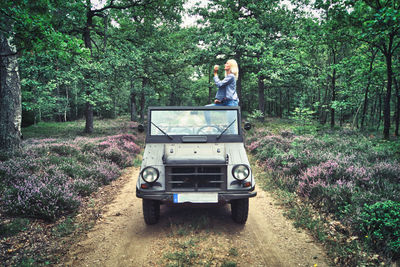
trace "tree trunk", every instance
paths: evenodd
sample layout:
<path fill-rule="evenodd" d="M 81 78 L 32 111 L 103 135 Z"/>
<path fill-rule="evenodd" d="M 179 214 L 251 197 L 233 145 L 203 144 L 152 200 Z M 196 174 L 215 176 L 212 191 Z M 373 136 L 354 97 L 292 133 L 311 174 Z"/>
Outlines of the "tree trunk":
<path fill-rule="evenodd" d="M 334 68 L 333 70 L 331 82 L 332 90 L 332 94 L 331 105 L 336 99 L 336 69 Z M 330 125 L 332 129 L 335 125 L 335 110 L 332 106 L 331 108 L 331 120 Z M 336 55 L 334 50 L 333 52 L 333 63 L 335 66 L 336 62 Z"/>
<path fill-rule="evenodd" d="M 370 121 L 369 119 L 370 123 L 368 124 L 372 125 L 375 125 L 377 109 L 378 104 L 380 96 L 380 94 L 377 90 L 377 97 L 374 98 L 373 105 L 371 106 L 370 115 Z"/>
<path fill-rule="evenodd" d="M 290 104 L 291 100 L 290 90 L 291 89 L 287 90 L 287 96 L 286 94 L 287 100 L 286 98 L 287 102 L 287 116 L 290 114 L 291 108 Z"/>
<path fill-rule="evenodd" d="M 13 36 L 7 37 L 0 32 L 0 150 L 12 152 L 18 149 L 21 143 L 21 123 L 22 117 L 21 94 L 21 88 L 18 68 L 17 53 L 15 45 L 13 43 Z M 12 29 L 11 25 L 5 25 L 5 27 Z M 12 30 L 8 31 L 12 34 Z"/>
<path fill-rule="evenodd" d="M 378 103 L 378 108 L 377 117 L 378 115 L 377 121 L 378 119 L 377 128 L 376 127 L 377 131 L 379 129 L 382 117 L 382 104 L 383 88 L 379 94 Z"/>
<path fill-rule="evenodd" d="M 144 122 L 145 108 L 145 91 L 149 83 L 149 82 L 148 78 L 143 78 L 142 83 L 142 88 L 140 98 L 140 122 L 142 123 Z"/>
<path fill-rule="evenodd" d="M 394 82 L 396 90 L 396 99 L 397 99 L 395 115 L 395 133 L 394 133 L 397 138 L 399 136 L 399 132 L 400 116 L 400 90 L 398 82 L 396 78 L 394 76 Z"/>
<path fill-rule="evenodd" d="M 140 122 L 143 123 L 144 123 L 144 119 L 145 107 L 145 97 L 144 90 L 141 91 L 140 106 L 140 110 L 141 108 L 140 115 Z"/>
<path fill-rule="evenodd" d="M 265 95 L 264 88 L 265 90 L 264 83 L 264 76 L 262 75 L 261 74 L 258 78 L 258 107 L 259 109 L 263 114 L 262 120 L 264 121 L 265 113 Z"/>
<path fill-rule="evenodd" d="M 85 47 L 89 49 L 91 54 L 91 56 L 93 56 L 92 51 L 92 46 L 91 42 L 90 31 L 92 26 L 93 12 L 90 11 L 91 7 L 90 0 L 86 1 L 88 8 L 86 16 L 87 21 L 84 30 L 83 37 L 85 45 Z M 91 134 L 93 131 L 93 108 L 92 104 L 89 103 L 91 102 L 86 102 L 85 109 L 85 116 L 86 120 L 85 127 L 85 133 Z M 90 96 L 90 92 L 88 88 L 86 88 L 86 94 Z"/>
<path fill-rule="evenodd" d="M 371 76 L 373 68 L 373 63 L 378 50 L 374 50 L 376 51 L 372 51 L 372 58 L 371 58 L 369 70 L 368 75 L 368 79 L 365 91 L 364 98 L 363 110 L 361 118 L 361 129 L 364 129 L 364 123 L 368 105 L 368 99 L 369 89 L 371 81 Z"/>
<path fill-rule="evenodd" d="M 130 107 L 131 121 L 136 121 L 137 119 L 136 99 L 136 93 L 132 90 L 134 90 L 133 86 L 133 82 L 132 80 L 130 81 L 131 85 L 130 103 Z"/>
<path fill-rule="evenodd" d="M 68 87 L 66 87 L 66 103 L 64 109 L 64 122 L 68 121 L 67 120 L 67 115 L 69 103 L 69 98 Z"/>
<path fill-rule="evenodd" d="M 326 81 L 325 91 L 324 93 L 321 107 L 320 122 L 321 125 L 325 125 L 327 122 L 327 113 L 326 106 L 328 102 L 328 95 L 329 87 L 329 83 L 330 82 Z"/>
<path fill-rule="evenodd" d="M 136 121 L 137 117 L 136 102 L 136 95 L 135 93 L 131 93 L 130 101 L 131 107 L 131 121 Z"/>
<path fill-rule="evenodd" d="M 86 14 L 86 23 L 85 27 L 83 31 L 83 36 L 85 47 L 89 49 L 92 57 L 92 51 L 91 34 L 91 30 L 93 27 L 93 16 L 95 15 L 93 11 L 91 9 L 91 5 L 90 0 L 86 0 L 87 9 Z"/>
<path fill-rule="evenodd" d="M 85 114 L 86 120 L 85 129 L 85 133 L 89 133 L 89 134 L 93 133 L 93 106 L 88 102 L 86 102 L 86 107 Z"/>
<path fill-rule="evenodd" d="M 384 126 L 383 135 L 384 139 L 388 140 L 389 139 L 390 121 L 390 101 L 391 97 L 392 81 L 392 54 L 389 52 L 385 54 L 385 55 L 387 71 L 387 89 L 386 96 L 384 102 Z"/>

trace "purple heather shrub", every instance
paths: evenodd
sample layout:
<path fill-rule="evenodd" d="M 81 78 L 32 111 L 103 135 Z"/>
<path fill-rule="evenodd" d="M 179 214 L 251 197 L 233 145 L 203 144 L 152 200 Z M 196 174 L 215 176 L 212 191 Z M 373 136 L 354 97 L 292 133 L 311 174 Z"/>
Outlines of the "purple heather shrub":
<path fill-rule="evenodd" d="M 4 178 L 4 182 L 11 181 L 15 181 L 22 180 L 26 177 L 36 172 L 40 171 L 42 167 L 40 162 L 37 161 L 33 158 L 27 157 L 29 158 L 13 158 L 9 160 L 4 162 L 0 162 L 0 173 Z"/>
<path fill-rule="evenodd" d="M 59 154 L 57 155 L 66 156 L 75 155 L 79 153 L 80 153 L 80 149 L 76 144 L 60 143 L 50 144 L 49 149 L 50 151 Z"/>
<path fill-rule="evenodd" d="M 98 151 L 98 155 L 105 159 L 115 163 L 119 166 L 122 167 L 132 166 L 133 157 L 127 152 L 123 150 L 116 146 L 111 146 L 99 152 Z"/>
<path fill-rule="evenodd" d="M 327 161 L 319 164 L 320 165 L 310 167 L 303 171 L 299 178 L 299 184 L 298 193 L 302 196 L 309 197 L 311 192 L 314 187 L 318 186 L 327 187 L 328 185 L 332 185 L 337 183 L 337 181 L 343 181 L 347 180 L 345 177 L 344 172 L 343 165 L 340 165 L 337 161 L 331 160 Z"/>
<path fill-rule="evenodd" d="M 52 220 L 61 215 L 76 210 L 80 203 L 79 196 L 87 196 L 100 186 L 111 182 L 119 176 L 121 168 L 132 164 L 133 158 L 141 150 L 135 143 L 137 137 L 127 134 L 114 135 L 116 136 L 91 138 L 85 137 L 78 137 L 73 140 L 43 139 L 30 139 L 23 142 L 23 153 L 8 160 L 0 162 L 0 176 L 4 185 L 0 201 L 4 211 L 10 214 L 16 214 L 31 217 L 37 217 Z"/>
<path fill-rule="evenodd" d="M 345 171 L 346 176 L 348 177 L 354 181 L 361 186 L 367 186 L 372 177 L 370 170 L 363 166 L 356 166 L 352 165 L 348 167 L 347 167 Z"/>
<path fill-rule="evenodd" d="M 88 178 L 94 181 L 96 181 L 99 185 L 103 185 L 108 184 L 112 181 L 116 179 L 120 174 L 120 170 L 117 164 L 113 163 L 114 162 L 101 161 L 97 161 L 92 164 L 94 165 L 88 166 L 87 170 L 87 174 Z"/>
<path fill-rule="evenodd" d="M 377 180 L 387 180 L 393 183 L 400 183 L 400 164 L 395 162 L 391 162 L 386 161 L 382 162 L 378 162 L 374 164 L 371 168 L 372 176 Z"/>
<path fill-rule="evenodd" d="M 117 164 L 121 167 L 126 167 L 132 165 L 133 157 L 135 154 L 139 153 L 140 149 L 138 145 L 135 144 L 136 137 L 132 135 L 124 134 L 109 137 L 101 142 L 99 144 L 100 151 L 96 152 L 98 155 Z"/>
<path fill-rule="evenodd" d="M 36 175 L 31 175 L 22 180 L 12 182 L 5 190 L 1 200 L 6 211 L 10 214 L 23 215 L 29 217 L 35 217 L 53 220 L 62 214 L 74 211 L 80 204 L 80 200 L 74 193 L 69 179 L 62 172 L 56 171 L 53 174 L 43 173 L 40 176 Z"/>
<path fill-rule="evenodd" d="M 334 183 L 333 187 L 339 187 L 354 188 L 354 182 L 350 181 L 342 180 L 337 180 L 335 184 Z"/>
<path fill-rule="evenodd" d="M 246 141 L 247 145 L 251 144 L 253 142 L 258 140 L 264 136 L 269 135 L 271 135 L 271 132 L 270 132 L 264 128 L 255 128 L 251 133 L 251 135 L 246 135 Z"/>
<path fill-rule="evenodd" d="M 24 141 L 24 145 L 26 146 L 30 146 L 33 145 L 33 146 L 41 144 L 47 144 L 52 143 L 59 142 L 59 139 L 52 138 L 38 139 L 31 138 Z"/>
<path fill-rule="evenodd" d="M 260 141 L 255 141 L 251 143 L 248 147 L 251 153 L 252 152 L 253 152 L 253 154 L 260 145 Z"/>
<path fill-rule="evenodd" d="M 83 197 L 88 196 L 92 193 L 97 190 L 98 186 L 99 186 L 97 182 L 93 180 L 89 179 L 85 179 L 79 178 L 80 179 L 75 179 L 72 183 L 72 187 L 73 189 L 78 195 Z"/>

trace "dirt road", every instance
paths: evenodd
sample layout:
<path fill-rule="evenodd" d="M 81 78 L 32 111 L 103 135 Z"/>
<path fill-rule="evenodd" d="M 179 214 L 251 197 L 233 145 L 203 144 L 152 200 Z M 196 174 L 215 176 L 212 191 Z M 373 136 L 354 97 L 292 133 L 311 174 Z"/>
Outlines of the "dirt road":
<path fill-rule="evenodd" d="M 323 250 L 304 232 L 293 227 L 291 222 L 282 215 L 283 211 L 267 193 L 257 188 L 258 196 L 250 200 L 250 208 L 248 221 L 244 226 L 234 223 L 230 217 L 230 205 L 209 207 L 185 207 L 161 206 L 161 218 L 158 224 L 148 227 L 143 220 L 141 199 L 135 197 L 135 187 L 139 168 L 129 168 L 122 178 L 127 181 L 110 205 L 106 207 L 99 222 L 92 228 L 85 239 L 72 246 L 62 265 L 75 266 L 165 266 L 169 265 L 178 266 L 238 266 L 328 266 Z"/>

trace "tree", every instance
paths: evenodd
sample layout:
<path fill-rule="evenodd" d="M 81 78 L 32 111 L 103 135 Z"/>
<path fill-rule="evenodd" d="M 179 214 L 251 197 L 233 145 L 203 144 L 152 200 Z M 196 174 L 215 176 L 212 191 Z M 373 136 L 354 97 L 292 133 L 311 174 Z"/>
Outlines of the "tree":
<path fill-rule="evenodd" d="M 17 45 L 21 46 L 21 50 L 25 47 L 29 47 L 34 43 L 34 39 L 25 40 L 26 33 L 35 36 L 42 35 L 45 20 L 40 13 L 42 6 L 36 3 L 28 3 L 9 1 L 2 1 L 0 4 L 0 94 L 0 150 L 12 151 L 16 150 L 20 146 L 21 138 L 21 118 L 22 114 L 21 105 L 21 89 L 19 76 L 17 55 L 18 51 Z"/>
<path fill-rule="evenodd" d="M 19 148 L 21 141 L 21 124 L 22 116 L 20 78 L 18 72 L 17 52 L 13 36 L 6 36 L 4 32 L 0 32 L 0 150 L 13 151 Z M 5 27 L 9 28 L 8 32 L 12 32 L 13 25 L 9 19 Z"/>
<path fill-rule="evenodd" d="M 293 16 L 289 11 L 280 5 L 280 1 L 275 0 L 261 1 L 250 0 L 242 1 L 212 1 L 205 7 L 197 7 L 194 12 L 203 18 L 199 21 L 204 27 L 200 30 L 201 39 L 209 53 L 211 57 L 208 59 L 220 64 L 230 58 L 235 58 L 239 65 L 239 78 L 237 82 L 237 92 L 240 100 L 240 104 L 243 108 L 247 101 L 244 101 L 243 95 L 243 80 L 246 75 L 252 73 L 256 73 L 258 91 L 250 93 L 252 102 L 258 103 L 258 107 L 264 114 L 265 106 L 265 81 L 271 81 L 272 66 L 269 62 L 274 61 L 274 56 L 279 53 L 276 48 L 285 43 L 285 35 L 292 30 Z M 255 100 L 258 95 L 258 102 Z"/>
<path fill-rule="evenodd" d="M 96 44 L 92 36 L 92 32 L 99 34 L 106 40 L 107 32 L 95 30 L 99 28 L 95 21 L 95 17 L 106 18 L 107 16 L 107 12 L 114 10 L 122 11 L 118 14 L 122 14 L 140 23 L 142 20 L 151 21 L 150 18 L 153 18 L 152 23 L 160 22 L 160 20 L 154 19 L 158 16 L 160 18 L 170 18 L 173 20 L 179 20 L 180 16 L 180 10 L 182 7 L 182 0 L 177 0 L 163 1 L 159 0 L 155 1 L 144 0 L 128 1 L 115 2 L 114 0 L 110 0 L 104 7 L 93 9 L 90 0 L 86 0 L 86 19 L 84 27 L 80 28 L 86 48 L 88 48 L 93 56 L 93 44 Z M 86 119 L 85 130 L 86 133 L 91 133 L 93 130 L 93 103 L 89 101 L 86 102 L 85 115 Z M 91 89 L 86 90 L 86 98 L 90 99 Z M 102 26 L 105 27 L 109 24 L 106 19 Z M 104 48 L 105 50 L 106 41 L 104 41 Z"/>
<path fill-rule="evenodd" d="M 383 135 L 385 139 L 389 139 L 389 133 L 391 124 L 390 109 L 392 91 L 393 75 L 393 57 L 396 51 L 400 46 L 400 2 L 393 0 L 386 1 L 380 0 L 375 1 L 367 0 L 357 1 L 354 5 L 353 18 L 360 29 L 360 36 L 362 40 L 376 47 L 385 56 L 386 70 L 386 93 L 384 101 L 384 124 Z"/>

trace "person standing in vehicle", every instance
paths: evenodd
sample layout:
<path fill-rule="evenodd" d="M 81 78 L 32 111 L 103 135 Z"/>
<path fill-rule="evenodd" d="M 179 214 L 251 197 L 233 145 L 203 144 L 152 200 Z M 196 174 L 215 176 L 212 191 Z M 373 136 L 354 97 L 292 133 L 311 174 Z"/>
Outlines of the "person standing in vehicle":
<path fill-rule="evenodd" d="M 219 106 L 238 106 L 239 101 L 238 96 L 236 90 L 236 82 L 238 78 L 239 72 L 238 63 L 233 59 L 229 59 L 225 64 L 224 71 L 225 69 L 225 78 L 221 81 L 218 76 L 218 72 L 219 66 L 217 65 L 214 66 L 214 81 L 218 89 L 214 102 L 215 103 L 208 106 L 212 106 L 214 105 Z"/>

